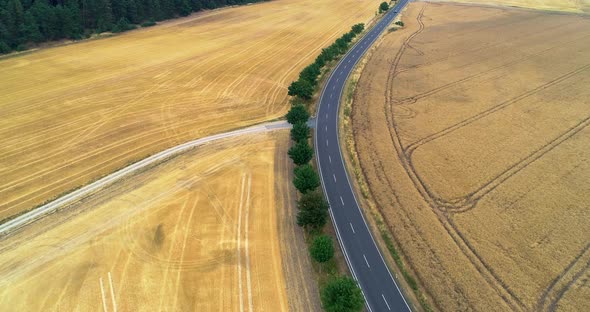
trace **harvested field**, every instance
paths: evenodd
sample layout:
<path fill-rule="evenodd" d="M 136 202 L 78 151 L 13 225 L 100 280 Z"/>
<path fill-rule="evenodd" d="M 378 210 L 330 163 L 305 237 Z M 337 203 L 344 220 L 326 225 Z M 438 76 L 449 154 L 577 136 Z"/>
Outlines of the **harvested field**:
<path fill-rule="evenodd" d="M 286 87 L 321 50 L 357 22 L 367 22 L 380 2 L 352 0 L 335 1 L 282 0 L 207 12 L 168 22 L 156 27 L 138 30 L 110 38 L 57 47 L 0 60 L 0 147 L 0 220 L 33 207 L 137 160 L 179 143 L 283 116 L 288 108 Z"/>
<path fill-rule="evenodd" d="M 354 98 L 352 123 L 356 147 L 364 177 L 368 183 L 372 198 L 378 206 L 409 265 L 416 274 L 436 308 L 445 311 L 469 310 L 488 311 L 490 307 L 508 311 L 584 311 L 590 308 L 590 295 L 590 152 L 590 21 L 589 17 L 528 10 L 422 2 L 412 3 L 404 13 L 405 28 L 386 35 L 369 59 L 359 81 Z"/>
<path fill-rule="evenodd" d="M 560 11 L 578 13 L 590 13 L 590 0 L 447 0 L 450 2 L 456 2 L 491 5 L 508 6 L 554 11 Z"/>
<path fill-rule="evenodd" d="M 0 241 L 0 311 L 113 311 L 115 306 L 121 311 L 283 311 L 295 306 L 314 306 L 304 294 L 317 292 L 311 279 L 299 284 L 310 285 L 298 295 L 292 296 L 284 281 L 310 278 L 304 274 L 294 275 L 285 269 L 308 255 L 304 253 L 292 253 L 290 258 L 282 258 L 285 248 L 289 248 L 295 237 L 281 238 L 279 233 L 284 232 L 284 223 L 295 224 L 294 219 L 282 220 L 283 210 L 290 210 L 291 200 L 283 200 L 290 191 L 289 180 L 277 180 L 278 176 L 288 175 L 290 168 L 286 154 L 289 142 L 288 130 L 272 134 L 251 135 L 218 143 L 211 143 L 129 178 L 103 190 L 83 202 L 45 218 L 17 233 Z M 312 272 L 308 266 L 303 272 Z"/>

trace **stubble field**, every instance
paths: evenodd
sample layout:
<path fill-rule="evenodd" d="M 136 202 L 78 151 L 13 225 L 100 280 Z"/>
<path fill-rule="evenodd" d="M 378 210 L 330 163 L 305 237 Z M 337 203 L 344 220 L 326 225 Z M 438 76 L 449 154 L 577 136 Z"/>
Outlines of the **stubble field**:
<path fill-rule="evenodd" d="M 489 5 L 512 6 L 523 8 L 528 8 L 552 11 L 559 11 L 577 13 L 590 13 L 590 0 L 451 0 L 448 2 L 457 2 Z"/>
<path fill-rule="evenodd" d="M 286 237 L 285 222 L 294 225 L 294 219 L 284 216 L 292 200 L 283 200 L 291 192 L 288 179 L 281 179 L 290 172 L 286 155 L 289 140 L 287 130 L 278 133 L 253 135 L 206 145 L 104 189 L 81 203 L 45 218 L 0 242 L 0 311 L 114 311 L 116 306 L 119 311 L 286 311 L 289 307 L 297 309 L 315 304 L 307 295 L 317 292 L 301 272 L 296 272 L 298 259 L 307 254 L 282 256 L 289 248 L 296 248 L 293 237 Z M 287 289 L 285 279 L 290 280 L 293 287 Z M 304 289 L 293 289 L 302 284 Z"/>
<path fill-rule="evenodd" d="M 359 81 L 354 98 L 352 124 L 360 164 L 371 193 L 407 261 L 439 310 L 486 310 L 490 308 L 509 311 L 590 311 L 590 127 L 590 19 L 586 16 L 516 9 L 435 3 L 412 3 L 404 13 L 405 29 L 387 34 L 370 58 Z"/>
<path fill-rule="evenodd" d="M 0 60 L 0 176 L 0 220 L 28 209 L 117 169 L 130 162 L 186 141 L 282 116 L 288 108 L 286 87 L 296 76 L 321 50 L 355 23 L 368 21 L 379 2 L 364 0 L 323 1 L 301 0 L 281 0 L 207 12 L 114 37 L 48 49 Z"/>

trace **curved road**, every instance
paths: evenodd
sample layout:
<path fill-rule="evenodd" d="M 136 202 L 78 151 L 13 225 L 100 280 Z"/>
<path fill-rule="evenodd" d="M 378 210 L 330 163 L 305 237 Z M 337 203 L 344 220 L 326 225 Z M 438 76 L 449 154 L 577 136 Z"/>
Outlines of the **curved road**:
<path fill-rule="evenodd" d="M 0 238 L 12 231 L 21 227 L 57 210 L 61 206 L 71 203 L 84 197 L 108 185 L 125 176 L 138 171 L 148 166 L 189 150 L 197 146 L 216 140 L 247 134 L 272 131 L 282 129 L 287 129 L 292 126 L 285 121 L 274 122 L 266 123 L 202 138 L 187 142 L 170 148 L 139 161 L 106 176 L 94 182 L 32 210 L 0 225 Z"/>
<path fill-rule="evenodd" d="M 391 274 L 369 230 L 354 194 L 346 171 L 338 139 L 338 110 L 345 83 L 355 65 L 374 42 L 409 1 L 410 0 L 400 0 L 380 21 L 357 42 L 338 64 L 328 80 L 322 92 L 316 119 L 315 143 L 316 155 L 323 188 L 330 206 L 330 214 L 336 230 L 337 235 L 348 265 L 354 277 L 358 282 L 364 294 L 368 311 L 411 311 L 409 306 Z"/>

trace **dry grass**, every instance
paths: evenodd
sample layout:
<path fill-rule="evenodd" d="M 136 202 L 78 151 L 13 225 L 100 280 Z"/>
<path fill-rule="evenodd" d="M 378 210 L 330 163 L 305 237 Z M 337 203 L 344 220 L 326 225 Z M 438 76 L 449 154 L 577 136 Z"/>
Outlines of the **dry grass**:
<path fill-rule="evenodd" d="M 0 121 L 0 219 L 33 207 L 64 192 L 85 184 L 126 164 L 182 142 L 231 129 L 282 116 L 288 108 L 286 87 L 320 50 L 348 29 L 353 22 L 366 22 L 372 15 L 379 2 L 351 0 L 336 1 L 280 0 L 198 14 L 151 28 L 138 30 L 115 37 L 48 49 L 0 60 L 0 114 L 4 117 Z"/>
<path fill-rule="evenodd" d="M 308 257 L 306 253 L 294 254 L 289 258 L 282 258 L 281 250 L 289 245 L 293 238 L 279 240 L 280 223 L 295 221 L 279 219 L 280 211 L 293 209 L 290 201 L 280 201 L 290 189 L 289 180 L 277 180 L 279 176 L 290 174 L 286 154 L 289 140 L 287 130 L 274 134 L 255 135 L 205 146 L 132 177 L 98 193 L 83 203 L 53 215 L 0 242 L 0 273 L 1 277 L 0 311 L 102 311 L 103 304 L 100 284 L 102 280 L 107 308 L 112 312 L 114 307 L 108 274 L 111 274 L 116 305 L 120 311 L 236 311 L 241 307 L 246 311 L 286 311 L 290 306 L 311 306 L 304 295 L 287 297 L 286 280 L 305 278 L 283 270 L 284 262 L 293 262 Z M 306 292 L 313 292 L 312 284 Z"/>
<path fill-rule="evenodd" d="M 588 105 L 590 78 L 590 19 L 581 16 L 549 14 L 538 11 L 430 3 L 414 3 L 404 13 L 405 29 L 387 35 L 369 60 L 359 82 L 353 108 L 353 130 L 361 167 L 372 197 L 380 208 L 407 261 L 414 270 L 438 309 L 451 311 L 471 309 L 485 311 L 493 306 L 500 310 L 589 310 L 588 281 L 590 277 L 590 211 L 586 205 L 590 200 L 590 128 L 590 112 Z"/>
<path fill-rule="evenodd" d="M 528 8 L 544 10 L 569 12 L 580 13 L 590 13 L 590 0 L 444 0 L 451 2 L 456 2 L 491 5 L 510 6 L 524 8 Z"/>

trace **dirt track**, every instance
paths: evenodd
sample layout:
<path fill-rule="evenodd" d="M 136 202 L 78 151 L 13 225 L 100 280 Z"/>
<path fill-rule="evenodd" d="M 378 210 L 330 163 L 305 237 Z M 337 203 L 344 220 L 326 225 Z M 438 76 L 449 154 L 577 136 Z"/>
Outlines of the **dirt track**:
<path fill-rule="evenodd" d="M 408 262 L 432 297 L 434 306 L 442 310 L 486 310 L 491 306 L 504 310 L 586 310 L 590 308 L 587 279 L 590 273 L 590 216 L 587 204 L 590 200 L 589 132 L 590 116 L 587 100 L 590 96 L 590 20 L 582 16 L 551 14 L 526 10 L 431 3 L 414 3 L 403 15 L 407 28 L 388 34 L 369 60 L 358 84 L 353 107 L 353 129 L 361 166 L 373 197 L 387 221 Z"/>

